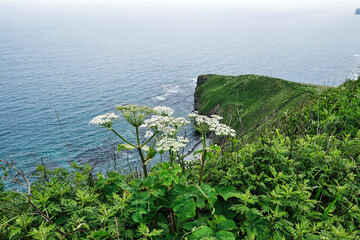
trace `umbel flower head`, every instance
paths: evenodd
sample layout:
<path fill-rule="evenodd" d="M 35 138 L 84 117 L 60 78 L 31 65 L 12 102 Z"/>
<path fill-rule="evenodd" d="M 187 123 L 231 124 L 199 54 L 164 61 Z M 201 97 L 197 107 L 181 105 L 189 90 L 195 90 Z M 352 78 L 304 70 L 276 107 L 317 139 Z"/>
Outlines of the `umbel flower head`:
<path fill-rule="evenodd" d="M 151 137 L 155 133 L 157 133 L 157 145 L 156 149 L 159 151 L 168 151 L 177 152 L 181 148 L 185 147 L 189 140 L 182 137 L 177 137 L 178 132 L 187 124 L 191 123 L 185 119 L 180 117 L 178 118 L 173 117 L 174 110 L 168 107 L 158 106 L 153 109 L 158 112 L 150 118 L 145 120 L 141 127 L 147 128 L 152 131 L 146 131 L 145 137 Z"/>
<path fill-rule="evenodd" d="M 109 128 L 111 128 L 114 121 L 114 120 L 119 118 L 119 116 L 114 113 L 105 113 L 107 114 L 100 115 L 93 118 L 89 123 L 89 124 L 100 125 Z"/>
<path fill-rule="evenodd" d="M 134 127 L 138 127 L 143 124 L 145 119 L 149 117 L 151 114 L 155 114 L 158 112 L 157 111 L 147 106 L 131 105 L 130 103 L 129 105 L 125 105 L 117 106 L 116 109 L 120 111 L 122 113 L 122 117 L 129 123 Z"/>
<path fill-rule="evenodd" d="M 141 127 L 147 128 L 162 135 L 164 137 L 173 137 L 181 130 L 184 125 L 191 123 L 184 118 L 180 118 L 182 117 L 176 118 L 171 116 L 174 112 L 174 110 L 168 107 L 158 106 L 153 109 L 158 112 L 150 118 L 145 120 Z M 148 137 L 150 133 L 147 133 Z"/>
<path fill-rule="evenodd" d="M 184 148 L 189 141 L 188 139 L 184 138 L 181 136 L 174 138 L 169 137 L 165 137 L 161 139 L 160 140 L 157 144 L 157 150 L 160 151 L 168 151 L 177 152 L 181 149 L 179 148 Z"/>
<path fill-rule="evenodd" d="M 194 126 L 199 132 L 204 134 L 208 132 L 214 132 L 216 136 L 228 136 L 235 137 L 236 134 L 234 130 L 228 126 L 219 122 L 219 121 L 223 118 L 217 115 L 211 115 L 211 117 L 208 117 L 203 115 L 199 115 L 197 111 L 194 112 L 189 114 L 188 116 L 192 121 Z"/>
<path fill-rule="evenodd" d="M 169 107 L 163 106 L 157 106 L 153 108 L 156 112 L 157 110 L 157 115 L 164 116 L 172 116 L 172 115 L 174 112 L 174 110 Z"/>

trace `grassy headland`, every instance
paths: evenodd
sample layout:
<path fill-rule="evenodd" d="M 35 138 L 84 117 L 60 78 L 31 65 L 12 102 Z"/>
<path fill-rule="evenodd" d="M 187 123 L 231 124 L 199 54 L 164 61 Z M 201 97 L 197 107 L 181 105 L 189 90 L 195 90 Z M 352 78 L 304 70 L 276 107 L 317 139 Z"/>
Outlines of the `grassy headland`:
<path fill-rule="evenodd" d="M 255 75 L 227 76 L 208 74 L 210 75 L 199 75 L 197 82 L 197 86 L 195 92 L 195 108 L 199 113 L 205 115 L 216 114 L 224 117 L 224 122 L 237 130 L 238 134 L 246 136 L 251 139 L 267 127 L 277 126 L 281 120 L 285 116 L 284 112 L 291 113 L 307 104 L 321 93 L 327 87 L 321 86 L 298 83 L 270 77 Z"/>
<path fill-rule="evenodd" d="M 179 160 L 159 163 L 152 168 L 147 177 L 139 177 L 135 171 L 130 174 L 124 174 L 119 170 L 95 174 L 90 166 L 81 166 L 74 163 L 67 169 L 50 169 L 44 165 L 37 165 L 38 180 L 28 186 L 28 193 L 11 191 L 0 181 L 0 239 L 126 239 L 160 240 L 165 239 L 184 240 L 213 239 L 225 240 L 246 239 L 272 239 L 276 240 L 299 239 L 317 240 L 326 239 L 357 239 L 360 235 L 360 80 L 348 80 L 339 87 L 326 89 L 317 97 L 319 89 L 305 86 L 276 81 L 280 84 L 294 86 L 287 88 L 282 85 L 281 90 L 288 89 L 312 93 L 315 97 L 308 105 L 289 115 L 281 125 L 281 130 L 266 131 L 256 140 L 247 143 L 233 138 L 225 144 L 207 148 L 203 162 L 196 161 L 184 162 Z M 0 180 L 10 176 L 17 182 L 26 180 L 24 173 L 16 170 L 14 164 L 0 159 Z M 219 88 L 218 95 L 223 94 L 222 106 L 234 106 L 234 100 L 230 93 Z M 259 98 L 265 101 L 272 95 L 258 90 L 257 94 L 249 94 L 253 101 Z M 228 91 L 238 92 L 235 87 L 228 87 Z M 262 88 L 261 83 L 257 83 L 257 89 Z M 217 89 L 215 85 L 207 90 Z M 295 101 L 293 109 L 298 108 Z M 218 106 L 217 113 L 222 111 Z"/>

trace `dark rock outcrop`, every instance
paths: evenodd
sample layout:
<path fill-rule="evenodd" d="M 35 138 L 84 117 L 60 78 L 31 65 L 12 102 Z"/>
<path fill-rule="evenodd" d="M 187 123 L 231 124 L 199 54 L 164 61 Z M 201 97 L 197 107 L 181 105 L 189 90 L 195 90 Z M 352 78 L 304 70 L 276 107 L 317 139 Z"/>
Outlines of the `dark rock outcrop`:
<path fill-rule="evenodd" d="M 210 77 L 215 76 L 212 74 L 207 74 L 205 75 L 199 75 L 197 79 L 197 82 L 195 90 L 194 99 L 194 110 L 197 111 L 199 110 L 199 98 L 200 98 L 199 94 L 196 94 L 198 87 L 199 87 L 207 81 Z"/>

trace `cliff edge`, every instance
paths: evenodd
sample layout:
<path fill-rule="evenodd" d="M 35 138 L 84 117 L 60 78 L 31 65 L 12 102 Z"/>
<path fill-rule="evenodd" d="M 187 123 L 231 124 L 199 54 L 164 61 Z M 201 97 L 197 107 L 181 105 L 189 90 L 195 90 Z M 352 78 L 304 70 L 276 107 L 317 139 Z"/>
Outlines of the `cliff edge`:
<path fill-rule="evenodd" d="M 224 118 L 223 122 L 233 127 L 237 132 L 238 136 L 240 135 L 250 140 L 254 138 L 267 128 L 276 127 L 281 123 L 286 114 L 294 111 L 309 103 L 313 99 L 317 97 L 326 87 L 314 85 L 298 83 L 265 76 L 253 75 L 229 76 L 210 74 L 198 76 L 194 97 L 194 108 L 201 114 L 206 115 L 217 114 Z"/>

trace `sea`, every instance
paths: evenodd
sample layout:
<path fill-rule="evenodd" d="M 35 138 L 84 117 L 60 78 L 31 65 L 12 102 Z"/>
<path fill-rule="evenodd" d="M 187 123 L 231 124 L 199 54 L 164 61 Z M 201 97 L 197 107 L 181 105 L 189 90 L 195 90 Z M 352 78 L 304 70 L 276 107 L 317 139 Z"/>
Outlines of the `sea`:
<path fill-rule="evenodd" d="M 116 153 L 116 145 L 122 141 L 107 129 L 88 124 L 93 117 L 109 112 L 115 112 L 116 105 L 131 104 L 154 106 L 169 106 L 175 110 L 175 116 L 184 116 L 193 111 L 193 95 L 198 75 L 211 73 L 229 75 L 254 74 L 270 76 L 297 82 L 330 86 L 337 86 L 347 79 L 358 76 L 360 64 L 360 16 L 354 14 L 354 9 L 293 9 L 287 10 L 245 9 L 127 8 L 108 6 L 4 6 L 0 7 L 0 159 L 14 159 L 16 166 L 30 174 L 41 161 L 49 168 L 68 167 L 70 162 L 95 164 L 96 171 L 104 171 L 115 167 L 124 170 L 138 165 L 139 159 L 136 152 L 128 151 Z M 134 130 L 124 121 L 118 121 L 114 127 L 121 135 L 134 141 Z M 191 142 L 185 151 L 190 150 L 198 138 L 190 126 L 185 133 Z M 162 159 L 156 158 L 152 164 Z"/>

